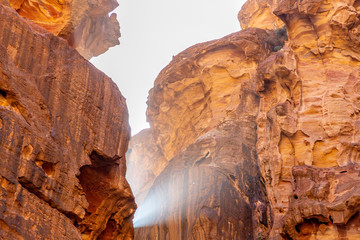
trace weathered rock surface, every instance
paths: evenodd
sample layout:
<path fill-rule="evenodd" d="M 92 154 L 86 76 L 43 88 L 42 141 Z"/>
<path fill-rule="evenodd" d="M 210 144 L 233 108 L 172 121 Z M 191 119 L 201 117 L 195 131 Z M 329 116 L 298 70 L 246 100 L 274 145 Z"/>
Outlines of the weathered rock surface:
<path fill-rule="evenodd" d="M 147 117 L 156 140 L 163 151 L 165 158 L 169 160 L 192 143 L 199 137 L 234 115 L 240 102 L 243 89 L 250 89 L 256 84 L 250 79 L 255 77 L 257 64 L 268 56 L 275 45 L 269 40 L 275 37 L 273 33 L 262 30 L 251 29 L 241 33 L 230 35 L 222 39 L 206 43 L 196 45 L 177 55 L 169 66 L 162 70 L 149 93 L 148 102 Z"/>
<path fill-rule="evenodd" d="M 125 100 L 113 82 L 77 53 L 67 42 L 19 16 L 5 1 L 0 1 L 0 182 L 0 239 L 133 239 L 132 217 L 136 207 L 132 193 L 125 179 L 125 154 L 129 138 L 128 115 Z"/>
<path fill-rule="evenodd" d="M 320 0 L 249 0 L 239 14 L 240 23 L 245 30 L 216 41 L 196 45 L 179 54 L 159 75 L 149 96 L 147 117 L 150 124 L 151 143 L 157 150 L 148 156 L 156 158 L 161 155 L 169 163 L 158 168 L 154 159 L 137 160 L 131 169 L 139 169 L 141 165 L 150 165 L 152 187 L 141 185 L 141 193 L 148 192 L 135 217 L 136 239 L 359 239 L 359 218 L 360 201 L 358 189 L 360 164 L 360 57 L 359 32 L 360 1 Z M 141 152 L 137 147 L 139 139 L 134 139 L 132 151 Z M 129 155 L 129 162 L 136 161 Z"/>
<path fill-rule="evenodd" d="M 318 1 L 297 2 L 283 1 L 274 6 L 274 13 L 284 21 L 287 27 L 289 41 L 282 50 L 274 54 L 260 64 L 258 68 L 259 79 L 260 111 L 257 118 L 258 134 L 257 148 L 262 174 L 265 179 L 269 199 L 272 203 L 275 222 L 272 231 L 271 238 L 280 239 L 280 233 L 284 238 L 288 233 L 293 240 L 300 237 L 288 232 L 288 225 L 283 225 L 283 215 L 289 215 L 297 201 L 292 201 L 298 182 L 295 183 L 298 166 L 307 165 L 304 171 L 314 171 L 318 168 L 325 168 L 329 171 L 335 171 L 339 166 L 344 167 L 359 163 L 359 103 L 360 97 L 359 86 L 360 82 L 359 73 L 360 67 L 358 42 L 354 40 L 354 34 L 359 25 L 357 6 L 359 2 L 351 1 Z M 337 185 L 329 180 L 330 188 L 329 193 L 316 193 L 320 191 L 326 191 L 324 186 L 314 187 L 318 190 L 308 192 L 309 201 L 304 206 L 317 205 L 348 204 L 347 197 L 340 198 L 340 193 L 334 193 L 331 189 Z M 346 212 L 350 216 L 340 223 L 333 218 L 328 222 L 335 225 L 333 237 L 348 237 L 348 239 L 357 239 L 357 229 L 353 229 L 347 220 L 356 215 L 358 210 Z M 308 215 L 295 213 L 298 222 L 301 217 L 305 224 L 314 220 Z M 353 174 L 343 172 L 343 179 L 353 179 Z M 314 203 L 313 200 L 320 201 L 317 195 L 321 196 L 326 203 Z M 324 175 L 322 170 L 314 174 L 306 173 L 310 176 Z M 333 216 L 328 208 L 323 214 Z M 340 210 L 337 214 L 342 215 L 344 210 Z M 317 239 L 322 239 L 319 234 Z"/>
<path fill-rule="evenodd" d="M 88 59 L 94 56 L 98 56 L 106 51 L 111 47 L 119 44 L 120 31 L 119 24 L 114 13 L 109 16 L 109 13 L 113 11 L 118 5 L 117 0 L 61 0 L 57 1 L 47 0 L 10 0 L 10 5 L 22 16 L 44 28 L 55 35 L 65 39 L 84 57 Z"/>
<path fill-rule="evenodd" d="M 242 7 L 238 15 L 238 18 L 242 29 L 244 29 L 252 27 L 266 29 L 276 29 L 284 26 L 284 22 L 276 16 L 273 12 L 276 5 L 272 2 L 276 2 L 279 0 L 247 0 Z"/>
<path fill-rule="evenodd" d="M 164 69 L 156 80 L 154 88 L 150 91 L 147 114 L 151 129 L 146 131 L 151 137 L 142 133 L 132 139 L 129 156 L 129 166 L 136 165 L 129 169 L 128 176 L 138 176 L 140 166 L 153 165 L 150 169 L 156 178 L 135 217 L 136 239 L 249 239 L 267 235 L 272 222 L 269 205 L 257 162 L 256 149 L 256 119 L 259 103 L 255 79 L 258 63 L 266 58 L 274 47 L 267 39 L 274 36 L 274 32 L 269 32 L 259 29 L 250 29 L 228 36 L 222 39 L 194 46 L 175 57 L 171 64 Z M 162 152 L 162 157 L 169 161 L 165 169 L 156 175 L 155 166 L 156 160 L 136 158 L 135 152 L 144 152 L 140 150 L 150 138 Z M 155 158 L 160 155 L 156 149 L 150 156 Z M 155 149 L 151 144 L 147 149 Z M 135 188 L 135 195 L 139 194 Z M 135 181 L 130 179 L 131 184 Z"/>
<path fill-rule="evenodd" d="M 359 214 L 360 206 L 359 202 L 360 198 L 360 178 L 359 173 L 360 169 L 360 165 L 349 165 L 344 167 L 322 168 L 315 168 L 311 166 L 297 166 L 293 168 L 293 173 L 295 185 L 294 195 L 290 199 L 289 210 L 282 220 L 285 234 L 292 239 L 308 239 L 312 237 L 319 239 L 360 239 L 360 216 Z"/>

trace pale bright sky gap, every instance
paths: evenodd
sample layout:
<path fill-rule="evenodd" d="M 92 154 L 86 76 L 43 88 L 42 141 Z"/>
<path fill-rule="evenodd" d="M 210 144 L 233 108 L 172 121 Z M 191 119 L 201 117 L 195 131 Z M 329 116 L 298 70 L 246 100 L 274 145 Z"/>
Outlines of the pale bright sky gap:
<path fill-rule="evenodd" d="M 118 0 L 120 6 L 115 10 L 117 14 L 121 32 L 120 45 L 109 49 L 107 52 L 90 60 L 94 65 L 113 79 L 126 99 L 130 117 L 129 120 L 133 135 L 145 128 L 149 127 L 145 115 L 148 92 L 153 86 L 154 81 L 159 73 L 171 60 L 173 56 L 195 44 L 220 38 L 240 30 L 240 25 L 237 19 L 237 15 L 245 0 Z"/>

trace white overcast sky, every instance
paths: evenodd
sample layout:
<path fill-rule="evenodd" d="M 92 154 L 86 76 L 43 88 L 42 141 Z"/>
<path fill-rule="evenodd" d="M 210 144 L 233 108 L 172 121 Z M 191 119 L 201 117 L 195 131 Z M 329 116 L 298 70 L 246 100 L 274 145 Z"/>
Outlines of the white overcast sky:
<path fill-rule="evenodd" d="M 193 45 L 198 43 L 220 38 L 229 34 L 240 30 L 240 25 L 237 19 L 237 14 L 246 0 L 118 0 L 120 6 L 115 10 L 117 14 L 121 32 L 120 45 L 109 49 L 106 53 L 92 59 L 91 62 L 98 68 L 104 72 L 116 82 L 120 90 L 127 100 L 127 104 L 130 116 L 129 120 L 133 135 L 148 127 L 145 114 L 148 92 L 153 85 L 154 81 L 158 74 L 171 60 L 173 56 Z"/>

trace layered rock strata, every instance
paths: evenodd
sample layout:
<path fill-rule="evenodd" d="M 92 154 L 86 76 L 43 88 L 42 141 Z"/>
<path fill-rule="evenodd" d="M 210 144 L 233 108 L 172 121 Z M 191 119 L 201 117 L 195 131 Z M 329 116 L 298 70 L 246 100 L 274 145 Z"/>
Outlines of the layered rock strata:
<path fill-rule="evenodd" d="M 151 156 L 162 155 L 168 163 L 157 168 L 154 159 L 149 160 L 152 173 L 161 172 L 151 176 L 152 188 L 143 187 L 141 193 L 149 191 L 136 216 L 136 239 L 267 239 L 359 239 L 359 212 L 360 200 L 358 191 L 360 127 L 360 84 L 359 31 L 360 1 L 320 0 L 299 1 L 285 0 L 250 0 L 238 14 L 244 30 L 217 41 L 196 45 L 179 54 L 160 74 L 150 92 L 147 113 L 152 141 L 161 151 Z M 158 210 L 151 214 L 149 203 L 157 203 Z M 134 142 L 132 152 L 138 151 Z M 136 162 L 130 154 L 130 162 Z"/>
<path fill-rule="evenodd" d="M 10 0 L 10 5 L 22 16 L 44 28 L 55 35 L 65 39 L 84 57 L 88 59 L 94 56 L 98 56 L 106 51 L 111 47 L 119 44 L 120 30 L 119 25 L 114 12 L 109 17 L 109 13 L 113 11 L 118 5 L 117 0 L 97 0 L 93 1 L 87 0 L 61 0 L 57 1 L 47 0 Z"/>
<path fill-rule="evenodd" d="M 0 182 L 0 239 L 133 239 L 132 217 L 136 207 L 131 190 L 125 179 L 125 153 L 127 149 L 129 137 L 128 115 L 125 100 L 116 86 L 110 79 L 82 57 L 61 38 L 57 37 L 40 27 L 24 19 L 10 7 L 6 1 L 0 1 Z"/>

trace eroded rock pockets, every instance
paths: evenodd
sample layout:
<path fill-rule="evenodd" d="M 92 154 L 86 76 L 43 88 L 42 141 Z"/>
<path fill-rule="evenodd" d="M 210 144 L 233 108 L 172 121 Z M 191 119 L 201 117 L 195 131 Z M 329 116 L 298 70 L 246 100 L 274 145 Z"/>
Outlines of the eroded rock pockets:
<path fill-rule="evenodd" d="M 278 239 L 282 232 L 289 232 L 288 238 L 298 239 L 305 235 L 314 236 L 317 228 L 321 226 L 321 230 L 317 236 L 325 237 L 334 234 L 338 236 L 356 237 L 353 223 L 342 222 L 337 224 L 326 205 L 336 204 L 335 198 L 317 199 L 305 199 L 296 194 L 297 184 L 296 170 L 302 166 L 309 172 L 316 171 L 321 176 L 327 171 L 335 171 L 340 167 L 357 169 L 359 161 L 359 129 L 358 125 L 359 117 L 358 109 L 359 97 L 357 90 L 359 82 L 359 61 L 357 57 L 359 50 L 352 34 L 359 24 L 358 1 L 283 1 L 276 3 L 261 0 L 252 2 L 268 8 L 286 24 L 289 40 L 282 49 L 259 64 L 258 71 L 260 102 L 260 112 L 257 118 L 258 134 L 257 148 L 262 174 L 267 185 L 267 192 L 273 207 L 275 221 L 270 239 Z M 313 218 L 312 211 L 328 218 L 318 219 L 311 223 L 306 223 L 307 217 L 301 218 L 309 213 L 309 219 Z M 303 204 L 304 210 L 293 210 L 294 201 Z M 358 214 L 356 206 L 352 211 L 346 210 L 350 218 Z M 333 224 L 333 228 L 314 224 L 316 221 Z M 324 185 L 318 189 L 312 189 L 308 194 L 327 189 Z M 352 179 L 350 172 L 344 170 L 342 176 Z M 252 18 L 244 9 L 241 14 Z M 294 227 L 304 222 L 303 229 Z M 348 200 L 343 199 L 343 204 L 347 204 Z M 308 176 L 312 178 L 318 178 L 314 175 Z M 288 215 L 294 216 L 290 221 Z M 311 205 L 316 209 L 308 209 Z M 356 194 L 354 189 L 349 192 Z"/>
<path fill-rule="evenodd" d="M 332 237 L 355 239 L 360 236 L 358 230 L 359 225 L 360 195 L 358 190 L 360 166 L 356 164 L 342 167 L 324 168 L 318 168 L 310 166 L 297 166 L 293 168 L 293 173 L 295 186 L 294 195 L 290 197 L 289 210 L 283 219 L 284 223 L 284 230 L 282 233 L 285 238 L 294 239 L 298 239 L 304 236 L 316 236 L 320 238 Z"/>

